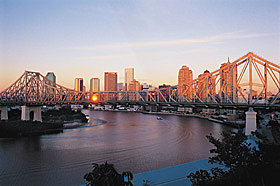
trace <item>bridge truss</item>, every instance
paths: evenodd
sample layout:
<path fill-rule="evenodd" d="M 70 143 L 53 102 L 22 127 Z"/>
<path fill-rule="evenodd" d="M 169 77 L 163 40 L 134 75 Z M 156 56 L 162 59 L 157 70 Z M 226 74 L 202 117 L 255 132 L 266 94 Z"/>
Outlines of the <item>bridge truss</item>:
<path fill-rule="evenodd" d="M 6 89 L 0 93 L 0 105 L 45 105 L 68 104 L 106 103 L 125 104 L 155 104 L 176 105 L 205 106 L 230 106 L 234 107 L 243 106 L 258 106 L 280 108 L 280 66 L 266 60 L 250 52 L 233 62 L 228 62 L 222 65 L 218 70 L 211 72 L 206 72 L 187 84 L 149 91 L 121 91 L 81 92 L 73 90 L 52 82 L 38 72 L 25 71 L 23 75 L 14 83 Z M 259 89 L 258 93 L 254 92 L 255 86 Z M 97 97 L 97 101 L 92 100 L 93 96 Z"/>
<path fill-rule="evenodd" d="M 208 103 L 227 104 L 246 104 L 250 105 L 259 104 L 270 105 L 279 103 L 280 91 L 280 66 L 266 60 L 250 52 L 249 53 L 236 60 L 233 62 L 229 62 L 222 64 L 221 68 L 211 73 L 207 71 L 196 79 L 189 83 L 180 87 L 184 90 L 182 94 L 178 96 L 182 102 Z M 253 89 L 259 89 L 258 93 Z"/>

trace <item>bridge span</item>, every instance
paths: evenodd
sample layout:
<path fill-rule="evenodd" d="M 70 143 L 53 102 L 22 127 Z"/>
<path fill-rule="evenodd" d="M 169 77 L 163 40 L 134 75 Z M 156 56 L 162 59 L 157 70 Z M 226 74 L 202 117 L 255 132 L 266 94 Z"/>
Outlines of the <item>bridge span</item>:
<path fill-rule="evenodd" d="M 25 106 L 22 110 L 22 119 L 25 120 L 29 119 L 28 112 L 34 112 L 38 121 L 42 121 L 39 114 L 41 106 L 46 105 L 79 104 L 136 104 L 144 106 L 150 105 L 157 106 L 193 107 L 224 109 L 247 110 L 251 107 L 255 109 L 280 110 L 280 66 L 250 52 L 245 55 L 232 62 L 225 63 L 218 69 L 212 72 L 208 72 L 203 74 L 186 84 L 178 86 L 178 85 L 166 88 L 144 91 L 111 91 L 89 92 L 82 92 L 73 90 L 52 82 L 38 72 L 25 71 L 13 84 L 0 93 L 0 103 L 1 119 L 8 119 L 7 108 L 11 106 Z M 255 88 L 260 89 L 256 94 Z"/>

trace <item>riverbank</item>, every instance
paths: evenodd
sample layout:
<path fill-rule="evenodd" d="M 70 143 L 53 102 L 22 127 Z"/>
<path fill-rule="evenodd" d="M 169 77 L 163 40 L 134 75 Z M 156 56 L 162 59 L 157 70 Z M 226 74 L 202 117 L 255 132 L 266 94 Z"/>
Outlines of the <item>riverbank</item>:
<path fill-rule="evenodd" d="M 52 122 L 46 122 L 26 121 L 0 121 L 0 137 L 5 138 L 13 137 L 32 136 L 47 134 L 58 133 L 63 132 L 63 123 L 57 122 L 56 123 Z"/>
<path fill-rule="evenodd" d="M 163 112 L 156 112 L 138 111 L 120 110 L 114 110 L 110 109 L 112 110 L 93 110 L 95 111 L 99 111 L 116 112 L 135 112 L 144 114 L 159 115 L 172 115 L 179 116 L 190 117 L 202 119 L 217 123 L 232 127 L 234 128 L 241 129 L 245 128 L 245 121 L 235 121 L 221 120 L 213 118 L 209 115 L 196 113 L 191 114 L 181 113 Z"/>
<path fill-rule="evenodd" d="M 42 116 L 43 122 L 35 121 L 24 121 L 20 120 L 20 116 L 21 112 L 20 110 L 16 109 L 9 111 L 9 120 L 5 121 L 0 121 L 0 138 L 12 138 L 26 136 L 36 136 L 46 134 L 60 133 L 63 132 L 63 129 L 70 129 L 79 127 L 83 125 L 88 122 L 86 115 L 79 110 L 78 111 L 74 111 L 69 108 L 64 108 L 57 110 L 49 110 L 42 112 Z"/>
<path fill-rule="evenodd" d="M 142 111 L 140 112 L 144 114 L 161 115 L 172 115 L 181 116 L 197 118 L 206 120 L 217 123 L 221 124 L 235 128 L 241 129 L 245 127 L 245 121 L 239 122 L 228 121 L 224 121 L 212 118 L 209 116 L 198 114 L 189 114 L 181 113 L 183 114 L 177 113 L 160 112 L 148 112 Z"/>

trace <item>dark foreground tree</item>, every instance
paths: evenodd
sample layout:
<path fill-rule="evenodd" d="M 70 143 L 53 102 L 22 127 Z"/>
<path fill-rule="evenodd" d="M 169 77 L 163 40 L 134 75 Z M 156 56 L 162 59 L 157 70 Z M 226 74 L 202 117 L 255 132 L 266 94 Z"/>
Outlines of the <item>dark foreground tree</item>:
<path fill-rule="evenodd" d="M 132 186 L 134 185 L 130 182 L 133 178 L 133 174 L 130 172 L 123 172 L 122 175 L 118 173 L 115 169 L 113 164 L 108 164 L 106 161 L 105 163 L 100 165 L 95 163 L 93 163 L 93 170 L 90 172 L 84 175 L 84 179 L 86 179 L 87 183 L 87 185 L 96 186 Z"/>
<path fill-rule="evenodd" d="M 256 143 L 258 147 L 248 142 L 247 138 L 241 130 L 237 132 L 229 133 L 222 133 L 222 140 L 216 139 L 211 135 L 207 137 L 210 143 L 214 144 L 215 148 L 210 150 L 211 153 L 215 153 L 215 156 L 209 158 L 209 163 L 213 164 L 214 162 L 222 166 L 208 170 L 201 170 L 191 173 L 187 176 L 191 181 L 193 185 L 249 185 L 253 186 L 274 185 L 279 185 L 280 173 L 280 145 L 275 143 L 268 142 L 263 136 L 258 133 L 254 134 L 257 139 Z"/>

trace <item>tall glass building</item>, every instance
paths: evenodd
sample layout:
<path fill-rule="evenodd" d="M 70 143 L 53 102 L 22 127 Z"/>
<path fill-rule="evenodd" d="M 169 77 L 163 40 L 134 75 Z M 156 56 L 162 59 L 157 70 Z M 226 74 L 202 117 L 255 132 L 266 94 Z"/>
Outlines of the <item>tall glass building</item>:
<path fill-rule="evenodd" d="M 100 91 L 100 79 L 98 78 L 91 78 L 90 81 L 90 91 L 92 92 L 96 92 Z"/>
<path fill-rule="evenodd" d="M 129 87 L 130 82 L 134 80 L 134 68 L 125 68 L 125 90 L 128 90 L 128 85 Z"/>
<path fill-rule="evenodd" d="M 104 91 L 117 91 L 117 72 L 105 72 L 104 75 L 105 76 L 104 81 Z"/>
<path fill-rule="evenodd" d="M 54 83 L 56 83 L 56 77 L 54 73 L 52 72 L 48 72 L 46 76 L 45 75 L 46 79 L 47 79 L 53 82 L 53 83 L 52 84 L 51 82 L 47 81 L 46 80 L 46 84 L 53 86 L 56 86 L 53 84 Z"/>
<path fill-rule="evenodd" d="M 83 91 L 84 87 L 83 78 L 75 78 L 75 91 Z"/>

